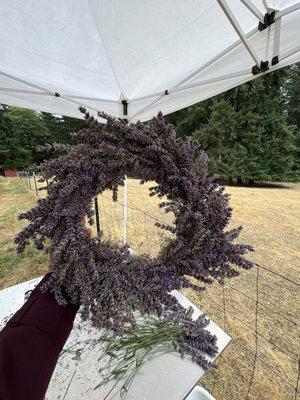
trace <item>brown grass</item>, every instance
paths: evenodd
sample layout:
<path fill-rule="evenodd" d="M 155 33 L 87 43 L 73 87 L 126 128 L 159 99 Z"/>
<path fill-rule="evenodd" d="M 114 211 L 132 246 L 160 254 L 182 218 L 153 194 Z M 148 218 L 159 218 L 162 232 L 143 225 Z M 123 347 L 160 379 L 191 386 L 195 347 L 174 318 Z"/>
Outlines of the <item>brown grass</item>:
<path fill-rule="evenodd" d="M 24 182 L 16 178 L 6 179 L 0 177 L 0 289 L 20 283 L 33 277 L 41 275 L 47 271 L 47 257 L 35 249 L 30 245 L 23 254 L 19 255 L 15 253 L 15 247 L 12 242 L 14 237 L 27 222 L 18 220 L 18 215 L 22 212 L 27 211 L 35 202 L 35 197 L 34 192 L 28 190 Z"/>
<path fill-rule="evenodd" d="M 297 360 L 299 331 L 299 287 L 292 283 L 263 269 L 259 270 L 258 287 L 256 287 L 257 269 L 256 268 L 227 283 L 224 288 L 215 284 L 200 295 L 186 290 L 186 295 L 200 308 L 208 313 L 211 318 L 231 335 L 233 340 L 219 361 L 220 365 L 219 370 L 207 373 L 201 383 L 219 399 L 226 400 L 237 400 L 244 399 L 251 379 L 255 357 L 255 318 L 257 306 L 257 324 L 258 335 L 256 367 L 248 399 L 270 399 L 279 400 L 294 399 L 298 370 Z M 231 193 L 231 204 L 234 210 L 232 225 L 244 225 L 241 240 L 253 245 L 257 251 L 250 257 L 257 263 L 294 281 L 299 281 L 299 263 L 300 255 L 298 241 L 299 236 L 300 184 L 287 184 L 283 185 L 260 187 L 230 187 L 226 189 Z M 138 181 L 130 179 L 128 183 L 128 201 L 127 240 L 134 250 L 156 255 L 164 241 L 165 236 L 155 225 L 155 220 L 172 222 L 171 216 L 163 215 L 157 206 L 157 198 L 149 198 L 147 189 L 150 185 L 140 186 Z M 17 179 L 7 180 L 1 179 L 0 183 L 1 203 L 0 212 L 1 256 L 12 252 L 11 239 L 22 225 L 16 218 L 18 212 L 26 209 L 34 203 L 34 194 L 26 188 L 25 183 Z M 31 253 L 18 258 L 16 263 L 2 273 L 0 268 L 0 287 L 6 287 L 40 274 L 46 270 L 47 258 L 31 249 Z M 122 242 L 124 227 L 122 220 L 122 190 L 117 205 L 112 202 L 110 193 L 105 193 L 99 197 L 101 227 L 106 235 L 116 242 Z M 259 304 L 256 303 L 256 292 L 257 288 L 259 296 Z"/>

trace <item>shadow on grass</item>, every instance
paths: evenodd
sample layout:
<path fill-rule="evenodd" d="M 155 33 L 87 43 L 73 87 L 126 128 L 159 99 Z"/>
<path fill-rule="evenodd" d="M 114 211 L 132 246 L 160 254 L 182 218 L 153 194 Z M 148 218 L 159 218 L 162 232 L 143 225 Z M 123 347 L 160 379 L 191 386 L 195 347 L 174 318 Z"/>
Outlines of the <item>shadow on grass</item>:
<path fill-rule="evenodd" d="M 291 184 L 286 182 L 255 182 L 252 184 L 244 184 L 230 183 L 223 181 L 217 180 L 218 183 L 224 186 L 231 187 L 236 187 L 255 188 L 274 189 L 293 189 L 293 188 Z"/>

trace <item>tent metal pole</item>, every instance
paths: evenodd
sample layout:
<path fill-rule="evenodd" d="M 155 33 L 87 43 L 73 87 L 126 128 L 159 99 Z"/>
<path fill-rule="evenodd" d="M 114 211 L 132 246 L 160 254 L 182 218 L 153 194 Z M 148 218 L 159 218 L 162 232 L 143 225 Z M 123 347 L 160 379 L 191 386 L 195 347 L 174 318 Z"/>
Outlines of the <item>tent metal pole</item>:
<path fill-rule="evenodd" d="M 142 113 L 150 108 L 158 102 L 163 98 L 165 97 L 165 94 L 161 94 L 159 97 L 154 100 L 149 104 L 141 110 L 136 113 L 130 117 L 130 121 L 131 120 Z"/>
<path fill-rule="evenodd" d="M 268 11 L 270 10 L 267 3 L 267 0 L 262 0 L 262 2 L 265 8 L 266 12 L 270 12 Z"/>
<path fill-rule="evenodd" d="M 297 3 L 296 3 L 290 6 L 285 9 L 282 10 L 277 13 L 277 18 L 281 18 L 281 17 L 286 15 L 290 13 L 300 9 L 300 2 L 299 2 Z"/>
<path fill-rule="evenodd" d="M 210 66 L 232 50 L 242 43 L 241 40 L 238 40 L 235 42 L 226 49 L 211 59 L 185 78 L 183 79 L 175 85 L 169 90 L 171 90 L 180 86 L 187 82 L 187 81 L 191 79 Z M 246 36 L 248 38 L 252 37 L 257 31 L 258 33 L 258 28 L 255 28 L 249 32 Z"/>
<path fill-rule="evenodd" d="M 101 232 L 100 227 L 100 218 L 99 209 L 98 198 L 97 195 L 94 199 L 94 204 L 96 220 L 96 232 L 98 240 L 100 240 L 100 236 Z"/>
<path fill-rule="evenodd" d="M 54 97 L 62 98 L 63 99 L 79 106 L 83 106 L 87 108 L 88 109 L 98 112 L 99 110 L 91 106 L 88 106 L 82 103 L 76 101 L 67 96 L 61 95 L 60 93 L 51 91 L 40 86 L 27 81 L 7 73 L 0 71 L 0 75 L 4 76 L 8 78 L 26 85 L 33 88 L 37 89 Z"/>
<path fill-rule="evenodd" d="M 300 46 L 297 46 L 290 51 L 283 54 L 280 58 L 281 61 L 283 61 L 290 56 L 300 51 Z M 224 92 L 225 91 L 229 90 L 241 84 L 241 83 L 237 83 L 231 84 L 225 88 Z M 144 108 L 146 109 L 141 110 L 137 113 L 131 117 L 131 119 L 135 118 L 137 115 L 143 112 L 148 109 L 151 105 L 148 106 Z M 241 82 L 243 83 L 250 81 L 254 79 L 255 79 L 255 75 L 251 73 L 247 74 L 252 76 L 244 82 Z M 168 113 L 176 112 L 177 111 L 181 109 L 181 107 L 178 107 L 168 111 Z M 267 73 L 277 69 L 277 66 L 270 66 L 269 71 L 268 69 Z M 208 97 L 204 97 L 200 100 L 198 101 L 203 101 L 210 97 L 209 95 Z M 187 107 L 194 104 L 194 102 L 190 103 L 185 106 Z M 216 95 L 220 92 L 217 92 L 213 94 Z"/>
<path fill-rule="evenodd" d="M 194 71 L 186 77 L 170 88 L 169 91 L 170 93 L 174 89 L 182 85 L 210 66 L 232 50 L 243 42 L 239 39 L 225 50 L 218 54 L 200 67 Z M 160 96 L 159 100 L 164 97 L 163 92 L 158 92 L 160 93 L 156 93 L 148 95 L 135 98 L 130 100 L 130 103 L 141 101 Z M 279 15 L 286 11 L 289 12 L 296 11 L 294 10 L 300 8 L 300 2 L 294 5 L 281 12 L 277 13 L 275 17 L 275 21 L 283 15 Z M 254 34 L 258 32 L 258 28 L 254 28 L 248 33 L 244 35 L 247 39 L 251 38 Z M 268 10 L 267 5 L 265 10 Z M 152 105 L 150 105 L 146 107 L 148 108 Z"/>
<path fill-rule="evenodd" d="M 16 89 L 12 88 L 0 87 L 0 92 L 9 92 L 26 94 L 35 95 L 48 95 L 53 96 L 53 94 L 45 91 L 43 92 L 39 91 Z M 79 99 L 95 101 L 99 101 L 109 103 L 118 103 L 118 100 L 116 100 L 100 98 L 89 97 L 79 96 L 60 95 L 60 97 L 64 97 L 65 96 L 71 99 Z"/>
<path fill-rule="evenodd" d="M 203 81 L 197 82 L 194 84 L 187 85 L 171 90 L 170 89 L 170 94 L 173 93 L 183 90 L 191 89 L 200 86 L 202 86 L 219 82 L 226 81 L 226 80 L 242 76 L 250 75 L 251 73 L 252 72 L 247 69 L 242 71 L 230 74 L 224 75 L 222 77 L 218 77 L 210 79 Z"/>
<path fill-rule="evenodd" d="M 39 197 L 38 189 L 37 185 L 36 176 L 35 172 L 33 171 L 34 184 L 35 188 L 36 196 Z"/>
<path fill-rule="evenodd" d="M 219 82 L 225 81 L 236 77 L 251 75 L 251 71 L 247 70 L 242 71 L 231 74 L 228 74 L 221 77 L 214 78 L 206 80 L 207 81 L 198 82 L 194 84 L 187 85 L 172 89 L 171 88 L 169 92 L 168 90 L 168 94 L 176 93 L 177 92 L 194 88 L 214 83 Z M 165 98 L 167 94 L 163 93 L 157 98 L 141 110 L 134 114 L 130 119 L 132 119 L 150 108 L 163 98 Z"/>
<path fill-rule="evenodd" d="M 277 64 L 279 61 L 280 41 L 281 37 L 281 18 L 280 18 L 276 20 L 274 24 L 274 39 L 273 46 L 272 65 L 273 65 Z"/>
<path fill-rule="evenodd" d="M 238 40 L 223 51 L 198 68 L 186 77 L 174 85 L 170 88 L 170 92 L 176 88 L 183 85 L 185 83 L 190 80 L 194 77 L 217 61 L 236 47 L 241 44 L 241 40 Z M 130 100 L 130 103 L 149 99 L 154 97 L 161 96 L 162 96 L 163 92 L 159 92 L 159 93 L 152 94 L 145 96 L 140 97 Z M 258 28 L 255 28 L 249 32 L 246 36 L 249 38 L 253 36 L 254 34 L 258 32 Z"/>
<path fill-rule="evenodd" d="M 4 76 L 8 78 L 16 81 L 21 83 L 39 90 L 43 92 L 45 92 L 53 96 L 55 96 L 55 92 L 50 91 L 35 84 L 33 84 L 27 81 L 10 74 L 6 73 L 2 71 L 0 71 L 0 75 Z"/>
<path fill-rule="evenodd" d="M 264 20 L 264 16 L 261 12 L 251 0 L 241 0 L 241 1 L 249 10 L 250 11 L 257 17 L 259 21 L 263 22 Z"/>
<path fill-rule="evenodd" d="M 8 92 L 25 94 L 34 95 L 42 95 L 53 96 L 53 94 L 52 93 L 37 91 L 23 90 L 10 88 L 0 87 L 0 92 Z M 113 103 L 118 104 L 118 100 L 107 99 L 101 98 L 85 97 L 81 96 L 77 96 L 61 95 L 61 93 L 59 97 L 66 99 L 66 98 L 70 98 L 70 100 L 75 99 L 80 99 L 94 101 L 99 101 L 109 103 Z"/>
<path fill-rule="evenodd" d="M 235 77 L 250 75 L 252 73 L 248 71 L 240 71 L 239 73 L 231 74 L 222 77 L 222 79 L 216 78 L 210 80 L 199 82 L 193 85 L 187 85 L 182 87 L 182 90 L 186 90 L 195 87 L 216 82 L 224 81 Z M 165 93 L 158 93 L 159 98 L 157 98 L 145 107 L 134 114 L 130 119 L 131 120 L 136 117 L 150 108 L 162 99 L 166 97 Z M 298 46 L 281 55 L 280 60 L 282 61 L 292 55 L 300 51 L 300 46 Z M 156 96 L 157 95 L 151 95 L 138 98 L 134 99 L 129 102 L 133 102 L 149 98 Z M 173 88 L 168 91 L 168 94 L 179 91 L 180 89 L 177 90 L 175 85 Z M 270 66 L 269 72 L 274 69 Z M 257 32 L 257 30 L 254 31 Z"/>
<path fill-rule="evenodd" d="M 248 40 L 246 36 L 242 30 L 238 22 L 227 3 L 226 0 L 217 0 L 218 3 L 222 9 L 235 31 L 240 38 L 245 47 L 259 69 L 260 67 L 260 60 L 256 54 L 252 46 Z"/>
<path fill-rule="evenodd" d="M 50 94 L 46 92 L 36 91 L 26 90 L 22 90 L 10 88 L 0 87 L 0 92 L 6 92 L 19 93 L 33 95 L 48 95 Z"/>

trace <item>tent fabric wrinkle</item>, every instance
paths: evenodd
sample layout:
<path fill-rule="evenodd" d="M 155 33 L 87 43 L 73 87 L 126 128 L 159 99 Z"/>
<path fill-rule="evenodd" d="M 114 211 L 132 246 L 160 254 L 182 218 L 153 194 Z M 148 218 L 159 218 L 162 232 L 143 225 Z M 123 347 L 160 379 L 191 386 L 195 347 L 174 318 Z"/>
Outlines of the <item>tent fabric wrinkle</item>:
<path fill-rule="evenodd" d="M 81 118 L 78 106 L 84 106 L 96 117 L 99 110 L 130 121 L 147 121 L 160 111 L 167 114 L 201 101 L 269 72 L 300 61 L 300 0 L 194 0 L 151 0 L 144 2 L 137 0 L 83 0 L 79 2 L 72 0 L 15 0 L 0 0 L 0 103 L 74 117 Z M 124 114 L 124 101 L 126 101 L 126 114 Z"/>

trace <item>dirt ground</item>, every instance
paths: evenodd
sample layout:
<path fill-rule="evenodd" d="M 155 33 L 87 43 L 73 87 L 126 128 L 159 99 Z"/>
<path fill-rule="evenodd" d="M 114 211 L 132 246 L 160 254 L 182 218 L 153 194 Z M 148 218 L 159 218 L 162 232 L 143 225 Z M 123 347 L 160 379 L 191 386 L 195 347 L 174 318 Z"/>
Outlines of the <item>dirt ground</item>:
<path fill-rule="evenodd" d="M 248 399 L 257 399 L 278 400 L 295 399 L 295 391 L 299 370 L 298 363 L 299 343 L 299 282 L 300 250 L 299 246 L 300 184 L 270 184 L 257 187 L 228 187 L 227 191 L 231 194 L 231 203 L 233 210 L 232 226 L 243 225 L 244 229 L 240 240 L 254 245 L 255 253 L 251 254 L 251 259 L 261 266 L 253 269 L 226 283 L 224 287 L 213 285 L 200 295 L 188 290 L 185 294 L 203 311 L 232 337 L 232 341 L 218 361 L 219 369 L 206 372 L 201 382 L 218 400 L 243 400 L 248 395 Z M 99 196 L 100 220 L 101 228 L 106 235 L 116 242 L 123 242 L 126 233 L 126 240 L 135 251 L 156 255 L 164 241 L 165 234 L 154 225 L 156 221 L 171 221 L 171 216 L 166 217 L 157 206 L 157 199 L 148 197 L 148 185 L 140 186 L 137 180 L 129 179 L 127 185 L 127 224 L 124 223 L 123 188 L 120 189 L 119 199 L 116 204 L 112 202 L 110 192 Z M 34 191 L 27 188 L 25 179 L 0 179 L 0 288 L 4 288 L 41 274 L 47 270 L 47 257 L 30 247 L 24 255 L 16 255 L 11 240 L 24 223 L 17 220 L 18 213 L 27 209 L 34 204 L 35 196 Z"/>

